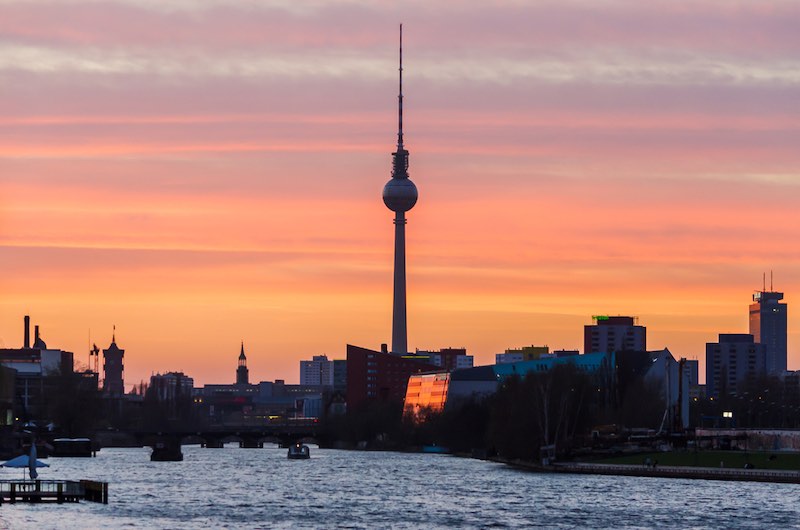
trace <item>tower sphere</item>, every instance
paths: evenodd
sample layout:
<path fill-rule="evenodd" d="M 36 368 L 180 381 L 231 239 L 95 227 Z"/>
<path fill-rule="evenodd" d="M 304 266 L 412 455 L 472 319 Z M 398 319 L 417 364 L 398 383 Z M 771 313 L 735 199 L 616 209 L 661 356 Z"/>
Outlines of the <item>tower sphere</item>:
<path fill-rule="evenodd" d="M 382 195 L 385 205 L 391 210 L 397 212 L 405 212 L 413 208 L 417 201 L 418 197 L 418 192 L 414 183 L 408 178 L 391 178 L 384 187 Z"/>

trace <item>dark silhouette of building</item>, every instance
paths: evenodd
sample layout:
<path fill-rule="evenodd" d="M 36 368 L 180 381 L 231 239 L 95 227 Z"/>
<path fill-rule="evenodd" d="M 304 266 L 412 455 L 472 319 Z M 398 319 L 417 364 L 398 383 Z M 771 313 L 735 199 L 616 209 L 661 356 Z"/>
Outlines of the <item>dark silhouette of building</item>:
<path fill-rule="evenodd" d="M 354 410 L 363 403 L 367 401 L 393 401 L 402 402 L 405 395 L 409 378 L 413 374 L 424 372 L 438 370 L 438 367 L 430 363 L 428 356 L 417 356 L 412 354 L 403 356 L 366 349 L 351 345 L 347 345 L 347 410 Z"/>
<path fill-rule="evenodd" d="M 584 326 L 584 353 L 626 351 L 646 351 L 646 328 L 636 324 L 636 318 L 627 316 L 592 316 L 594 324 Z"/>
<path fill-rule="evenodd" d="M 57 349 L 49 349 L 39 334 L 39 326 L 35 327 L 34 343 L 31 347 L 30 332 L 30 316 L 24 316 L 24 335 L 22 348 L 0 349 L 0 365 L 14 370 L 13 389 L 16 416 L 26 419 L 37 418 L 42 412 L 41 407 L 45 390 L 45 378 L 50 375 L 55 375 L 59 373 L 69 374 L 73 373 L 73 353 Z"/>
<path fill-rule="evenodd" d="M 718 343 L 706 343 L 706 390 L 707 396 L 712 397 L 735 394 L 743 382 L 748 379 L 753 379 L 766 373 L 766 345 L 756 343 L 753 336 L 749 334 L 720 334 Z"/>
<path fill-rule="evenodd" d="M 192 396 L 194 383 L 193 379 L 182 372 L 169 372 L 164 374 L 157 374 L 151 375 L 150 380 L 149 389 L 158 401 L 167 402 L 175 402 L 181 399 L 185 399 L 190 400 Z"/>
<path fill-rule="evenodd" d="M 236 385 L 249 385 L 249 371 L 247 367 L 247 363 L 246 356 L 244 350 L 243 343 L 242 341 L 240 356 L 239 354 L 236 376 Z"/>
<path fill-rule="evenodd" d="M 115 340 L 115 329 L 109 348 L 103 350 L 103 367 L 104 373 L 103 388 L 103 392 L 110 397 L 120 397 L 124 395 L 124 362 L 123 362 L 125 350 L 118 347 Z"/>
<path fill-rule="evenodd" d="M 398 109 L 398 140 L 397 149 L 393 154 L 393 161 L 392 178 L 384 187 L 382 196 L 386 206 L 395 213 L 394 223 L 395 227 L 393 315 L 392 332 L 392 353 L 405 356 L 408 352 L 407 339 L 406 285 L 405 228 L 406 223 L 405 212 L 410 210 L 416 204 L 418 196 L 417 188 L 408 175 L 408 158 L 409 152 L 404 148 L 403 139 L 403 111 L 402 76 L 402 24 L 400 30 L 400 55 Z"/>
<path fill-rule="evenodd" d="M 3 428 L 14 424 L 14 410 L 16 375 L 16 370 L 7 367 L 0 364 L 0 435 L 3 431 Z"/>
<path fill-rule="evenodd" d="M 334 384 L 334 390 L 341 393 L 346 392 L 347 384 L 347 360 L 333 360 Z"/>
<path fill-rule="evenodd" d="M 765 346 L 766 356 L 766 370 L 768 374 L 778 375 L 787 370 L 787 304 L 779 302 L 783 299 L 784 293 L 762 290 L 753 295 L 753 303 L 749 307 L 749 330 L 755 341 Z"/>

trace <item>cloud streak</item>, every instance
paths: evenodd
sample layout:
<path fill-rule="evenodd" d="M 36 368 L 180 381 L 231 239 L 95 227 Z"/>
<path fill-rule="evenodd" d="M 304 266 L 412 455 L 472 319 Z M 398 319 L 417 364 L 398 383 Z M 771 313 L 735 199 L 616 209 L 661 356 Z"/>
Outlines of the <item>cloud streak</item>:
<path fill-rule="evenodd" d="M 424 58 L 415 62 L 413 75 L 434 82 L 454 84 L 466 82 L 508 85 L 519 82 L 563 84 L 578 83 L 621 85 L 746 85 L 797 86 L 800 82 L 800 61 L 785 59 L 769 61 L 745 61 L 722 57 L 702 57 L 666 52 L 637 57 L 625 50 L 613 50 L 565 55 L 559 58 L 529 56 L 524 59 L 508 59 L 495 56 L 464 58 Z M 180 78 L 241 78 L 338 79 L 383 81 L 393 78 L 394 61 L 363 56 L 352 50 L 314 54 L 284 53 L 244 53 L 208 55 L 201 49 L 176 52 L 169 50 L 101 50 L 96 48 L 60 49 L 20 45 L 0 45 L 0 70 L 48 74 L 125 75 L 168 77 L 171 83 Z"/>

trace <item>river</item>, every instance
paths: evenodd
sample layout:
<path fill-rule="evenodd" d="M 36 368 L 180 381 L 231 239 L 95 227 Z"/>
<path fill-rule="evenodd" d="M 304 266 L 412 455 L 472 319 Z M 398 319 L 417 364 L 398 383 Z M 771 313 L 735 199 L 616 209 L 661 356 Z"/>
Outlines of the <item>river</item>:
<path fill-rule="evenodd" d="M 0 508 L 0 528 L 78 528 L 193 528 L 615 528 L 800 528 L 800 485 L 646 478 L 527 473 L 489 462 L 438 455 L 312 449 L 311 460 L 287 460 L 285 450 L 270 445 L 262 449 L 240 449 L 229 443 L 223 450 L 184 446 L 184 462 L 149 462 L 149 449 L 103 449 L 95 459 L 51 458 L 39 474 L 41 479 L 95 479 L 109 482 L 110 500 L 108 505 L 83 502 L 76 504 L 3 504 Z M 0 478 L 19 478 L 20 470 L 0 468 Z"/>

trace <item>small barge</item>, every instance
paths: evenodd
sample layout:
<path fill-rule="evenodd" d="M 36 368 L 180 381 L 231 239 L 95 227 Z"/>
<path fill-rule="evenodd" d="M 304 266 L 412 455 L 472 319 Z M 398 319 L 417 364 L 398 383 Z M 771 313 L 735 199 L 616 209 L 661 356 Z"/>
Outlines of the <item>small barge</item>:
<path fill-rule="evenodd" d="M 299 442 L 289 447 L 287 457 L 290 459 L 310 459 L 310 451 L 309 447 Z"/>

